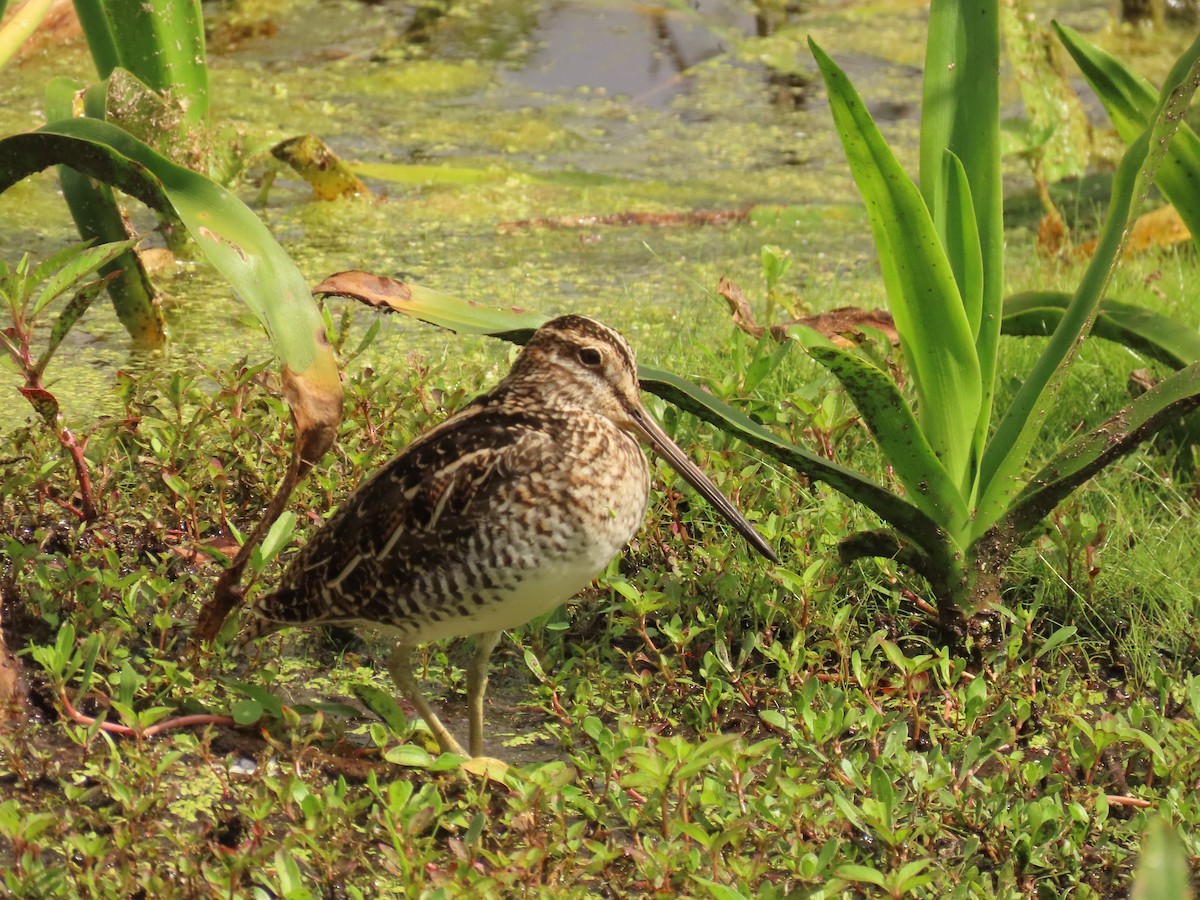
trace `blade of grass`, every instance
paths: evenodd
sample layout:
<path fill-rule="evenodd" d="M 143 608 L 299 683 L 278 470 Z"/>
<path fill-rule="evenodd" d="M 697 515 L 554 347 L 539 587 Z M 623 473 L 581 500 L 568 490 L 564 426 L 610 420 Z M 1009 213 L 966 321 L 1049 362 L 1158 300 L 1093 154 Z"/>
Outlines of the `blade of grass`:
<path fill-rule="evenodd" d="M 933 211 L 936 229 L 954 271 L 974 337 L 979 381 L 979 409 L 971 446 L 971 467 L 977 467 L 990 428 L 1000 333 L 1000 313 L 1004 276 L 1002 175 L 1000 161 L 999 92 L 1000 39 L 999 4 L 994 0 L 932 0 L 930 5 L 920 135 L 920 189 L 927 205 Z M 972 496 L 978 488 L 976 472 L 967 472 Z M 957 167 L 946 158 L 947 151 L 962 165 Z M 968 207 L 974 220 L 973 228 L 966 220 Z"/>
<path fill-rule="evenodd" d="M 809 45 L 823 74 L 835 123 L 857 184 L 867 206 L 891 308 L 904 351 L 911 367 L 919 399 L 919 417 L 922 429 L 956 485 L 964 485 L 972 442 L 981 407 L 980 370 L 974 340 L 955 279 L 920 191 L 897 162 L 845 74 L 811 39 Z"/>

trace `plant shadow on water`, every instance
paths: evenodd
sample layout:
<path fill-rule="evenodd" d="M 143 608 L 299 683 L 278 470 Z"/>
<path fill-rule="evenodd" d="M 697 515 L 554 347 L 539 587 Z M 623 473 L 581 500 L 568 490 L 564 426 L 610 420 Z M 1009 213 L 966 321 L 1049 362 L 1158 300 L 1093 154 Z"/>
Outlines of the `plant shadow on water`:
<path fill-rule="evenodd" d="M 379 642 L 334 651 L 317 635 L 292 633 L 258 653 L 251 672 L 218 653 L 193 670 L 179 658 L 195 609 L 287 466 L 286 409 L 269 374 L 261 332 L 204 264 L 183 259 L 164 275 L 172 345 L 159 355 L 131 357 L 113 313 L 97 302 L 48 369 L 69 420 L 85 428 L 110 415 L 88 445 L 108 522 L 90 534 L 67 521 L 46 496 L 71 489 L 50 433 L 29 426 L 19 402 L 0 401 L 0 592 L 5 625 L 41 651 L 27 660 L 36 714 L 17 731 L 0 731 L 0 875 L 13 896 L 252 896 L 510 895 L 533 889 L 557 895 L 838 896 L 877 887 L 894 896 L 1112 895 L 1126 890 L 1150 803 L 1162 806 L 1195 859 L 1198 716 L 1194 499 L 1148 451 L 1078 498 L 1015 568 L 1017 601 L 992 650 L 958 659 L 931 639 L 907 576 L 891 563 L 835 565 L 837 537 L 873 522 L 863 511 L 785 471 L 759 465 L 743 448 L 668 407 L 655 410 L 719 485 L 793 553 L 780 570 L 765 573 L 660 466 L 646 529 L 582 598 L 501 643 L 488 699 L 489 749 L 514 765 L 502 782 L 438 767 L 415 736 L 314 705 L 355 702 L 363 683 L 393 695 Z M 247 202 L 256 197 L 269 146 L 310 131 L 358 166 L 377 197 L 318 203 L 298 178 L 280 175 L 260 212 L 312 283 L 347 267 L 390 273 L 488 303 L 594 314 L 626 332 L 643 357 L 696 375 L 720 398 L 745 403 L 793 442 L 822 447 L 840 462 L 887 477 L 845 395 L 798 352 L 776 358 L 733 330 L 715 286 L 723 274 L 751 288 L 763 285 L 762 244 L 785 246 L 792 262 L 779 295 L 802 311 L 883 304 L 869 232 L 801 40 L 808 29 L 847 66 L 904 164 L 914 163 L 924 3 L 809 4 L 749 50 L 738 42 L 764 29 L 741 8 L 703 4 L 699 14 L 588 2 L 548 5 L 498 0 L 466 15 L 422 18 L 399 4 L 293 3 L 264 34 L 244 33 L 213 55 L 214 110 L 236 131 L 247 166 L 235 188 Z M 503 373 L 508 349 L 353 309 L 344 339 L 347 414 L 337 446 L 293 499 L 299 543 L 366 473 Z M 73 238 L 53 177 L 42 175 L 0 197 L 0 254 L 45 257 Z M 64 717 L 59 688 L 82 714 L 141 728 L 178 714 L 255 710 L 229 683 L 241 679 L 312 712 L 260 716 L 253 726 L 115 737 Z M 1127 351 L 1090 345 L 1047 430 L 1069 432 L 1124 390 Z M 83 47 L 69 45 L 0 72 L 4 133 L 32 128 L 49 71 L 86 75 Z M 722 226 L 496 227 L 504 223 L 639 212 L 746 209 L 770 211 Z M 1113 287 L 1129 295 L 1162 284 L 1171 312 L 1185 316 L 1194 261 L 1163 253 L 1131 265 Z M 418 661 L 454 732 L 464 733 L 461 646 L 429 646 Z M 1079 270 L 1035 260 L 1029 219 L 1007 234 L 1014 287 L 1075 279 Z M 1103 27 L 1107 3 L 1066 3 L 1063 18 L 1078 27 Z M 250 591 L 266 590 L 279 575 L 278 560 L 263 560 Z M 80 639 L 56 657 L 50 650 L 68 621 Z M 882 363 L 903 369 L 884 341 Z"/>

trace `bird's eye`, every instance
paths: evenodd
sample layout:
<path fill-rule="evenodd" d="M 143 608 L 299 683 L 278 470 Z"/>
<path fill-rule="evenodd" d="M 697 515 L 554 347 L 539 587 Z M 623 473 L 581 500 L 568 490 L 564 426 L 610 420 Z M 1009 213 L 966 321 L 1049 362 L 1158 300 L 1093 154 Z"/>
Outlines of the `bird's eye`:
<path fill-rule="evenodd" d="M 592 347 L 586 347 L 578 350 L 578 358 L 581 363 L 586 366 L 593 367 L 599 366 L 602 360 L 601 353 L 596 349 Z"/>

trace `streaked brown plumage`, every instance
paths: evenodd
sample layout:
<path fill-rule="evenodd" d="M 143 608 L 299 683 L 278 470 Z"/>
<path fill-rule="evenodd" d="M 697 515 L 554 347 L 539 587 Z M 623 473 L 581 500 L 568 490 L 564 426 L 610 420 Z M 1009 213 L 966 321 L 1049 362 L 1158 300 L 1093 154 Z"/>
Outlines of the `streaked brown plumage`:
<path fill-rule="evenodd" d="M 585 316 L 565 316 L 544 324 L 521 352 L 508 376 L 489 392 L 419 438 L 361 484 L 292 561 L 277 590 L 256 602 L 242 644 L 286 625 L 341 624 L 372 626 L 399 639 L 387 666 L 399 688 L 423 716 L 443 750 L 466 755 L 423 698 L 411 674 L 410 656 L 416 643 L 477 633 L 476 648 L 468 673 L 471 755 L 480 754 L 487 660 L 501 633 L 560 605 L 588 584 L 627 543 L 643 521 L 649 488 L 649 466 L 636 438 L 645 438 L 763 554 L 775 559 L 768 545 L 658 427 L 640 405 L 633 352 L 619 333 Z"/>

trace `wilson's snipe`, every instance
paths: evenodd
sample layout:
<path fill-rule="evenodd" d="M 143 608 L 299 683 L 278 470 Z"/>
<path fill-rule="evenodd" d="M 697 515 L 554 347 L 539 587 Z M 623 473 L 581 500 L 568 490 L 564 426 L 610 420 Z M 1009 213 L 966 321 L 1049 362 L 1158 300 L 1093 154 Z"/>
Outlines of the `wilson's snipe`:
<path fill-rule="evenodd" d="M 342 624 L 371 626 L 399 638 L 387 666 L 398 688 L 422 715 L 443 750 L 467 756 L 420 693 L 409 662 L 416 643 L 454 636 L 478 634 L 467 674 L 471 755 L 480 755 L 488 659 L 503 629 L 513 628 L 560 605 L 588 584 L 628 542 L 644 520 L 650 471 L 636 438 L 645 439 L 767 558 L 776 559 L 769 546 L 649 416 L 640 402 L 632 349 L 618 333 L 593 319 L 571 315 L 549 321 L 532 336 L 503 381 L 440 425 L 421 436 L 367 480 L 342 505 L 291 563 L 278 590 L 256 602 L 242 644 L 286 625 Z"/>

